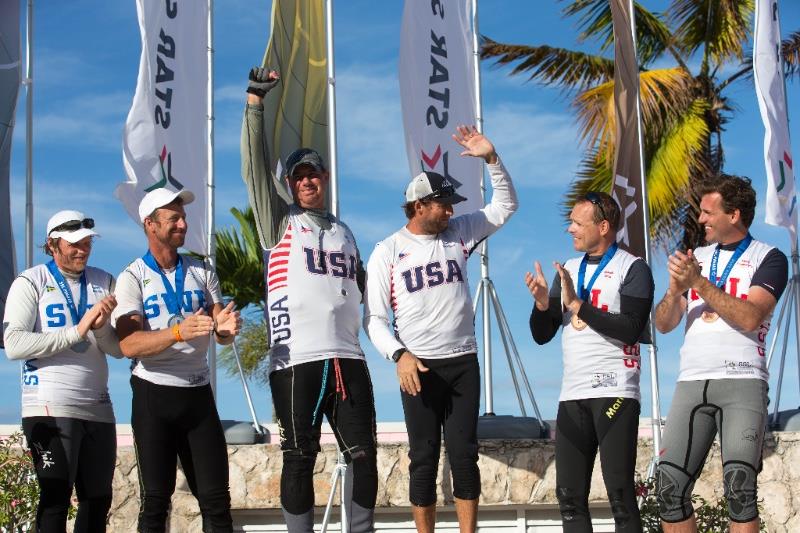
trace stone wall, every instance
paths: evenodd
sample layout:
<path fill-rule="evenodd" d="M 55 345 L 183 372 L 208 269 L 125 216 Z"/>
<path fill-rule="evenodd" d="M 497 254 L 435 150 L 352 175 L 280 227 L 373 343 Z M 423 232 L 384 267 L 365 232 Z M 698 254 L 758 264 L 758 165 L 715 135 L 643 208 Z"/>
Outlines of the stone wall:
<path fill-rule="evenodd" d="M 480 467 L 482 475 L 481 504 L 504 505 L 555 505 L 555 479 L 554 442 L 549 440 L 481 440 Z M 764 456 L 764 468 L 759 478 L 759 494 L 762 501 L 763 516 L 771 532 L 800 532 L 800 433 L 776 433 L 767 435 Z M 279 507 L 281 453 L 276 445 L 229 446 L 229 455 L 232 505 L 238 509 L 266 509 Z M 407 443 L 380 443 L 378 453 L 379 485 L 377 503 L 379 507 L 408 507 L 408 468 Z M 138 481 L 133 448 L 123 447 L 118 450 L 117 470 L 114 481 L 114 498 L 110 515 L 111 531 L 135 531 L 138 506 Z M 180 471 L 171 517 L 171 531 L 200 531 L 199 510 Z M 316 463 L 314 480 L 317 506 L 325 506 L 330 490 L 330 476 L 336 462 L 337 451 L 334 445 L 324 445 Z M 722 495 L 720 447 L 715 446 L 709 456 L 707 465 L 694 491 L 712 502 Z M 438 499 L 440 503 L 452 503 L 452 489 L 450 485 L 446 462 L 442 460 L 440 467 Z M 652 455 L 652 442 L 642 438 L 639 445 L 637 470 L 645 475 Z M 594 501 L 606 501 L 599 465 L 595 464 L 590 498 Z"/>

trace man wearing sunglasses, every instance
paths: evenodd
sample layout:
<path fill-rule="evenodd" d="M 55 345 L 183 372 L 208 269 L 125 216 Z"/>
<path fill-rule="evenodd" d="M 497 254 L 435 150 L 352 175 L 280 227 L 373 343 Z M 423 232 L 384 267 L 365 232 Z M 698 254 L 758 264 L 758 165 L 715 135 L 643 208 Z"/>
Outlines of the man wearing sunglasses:
<path fill-rule="evenodd" d="M 493 190 L 492 202 L 478 211 L 453 218 L 453 205 L 465 200 L 446 177 L 434 172 L 423 172 L 412 179 L 406 190 L 404 209 L 408 221 L 405 226 L 377 245 L 368 262 L 364 327 L 380 354 L 396 363 L 410 448 L 410 483 L 409 498 L 418 532 L 433 532 L 435 525 L 436 483 L 442 428 L 453 479 L 453 492 L 461 532 L 474 531 L 481 486 L 478 465 L 477 422 L 479 409 L 480 379 L 471 295 L 467 277 L 467 260 L 478 245 L 502 226 L 517 209 L 517 198 L 513 185 L 491 142 L 474 128 L 461 126 L 452 138 L 465 149 L 461 155 L 483 158 L 487 162 Z"/>
<path fill-rule="evenodd" d="M 535 275 L 528 272 L 524 279 L 535 301 L 529 325 L 534 339 L 540 345 L 549 342 L 562 326 L 563 377 L 556 423 L 556 492 L 565 533 L 578 533 L 592 530 L 588 499 L 594 461 L 599 449 L 603 477 L 615 522 L 615 532 L 642 532 L 642 526 L 636 498 L 634 479 L 640 405 L 640 342 L 648 342 L 646 329 L 653 298 L 654 285 L 651 272 L 645 261 L 617 248 L 616 238 L 620 222 L 620 209 L 615 200 L 605 193 L 590 192 L 577 198 L 570 216 L 569 232 L 575 250 L 584 254 L 563 264 L 554 263 L 557 272 L 550 291 L 539 261 L 535 262 Z"/>
<path fill-rule="evenodd" d="M 4 320 L 4 338 L 6 354 L 10 359 L 24 361 L 22 373 L 22 425 L 33 459 L 40 492 L 36 515 L 36 532 L 65 532 L 73 486 L 77 490 L 78 510 L 74 528 L 76 532 L 105 531 L 107 514 L 112 500 L 112 482 L 116 458 L 115 419 L 107 386 L 108 372 L 106 353 L 121 358 L 117 337 L 108 320 L 115 305 L 113 277 L 105 271 L 87 265 L 95 236 L 94 221 L 78 211 L 68 210 L 56 213 L 48 222 L 44 252 L 53 257 L 48 263 L 36 266 L 21 273 L 12 284 L 8 294 Z"/>
<path fill-rule="evenodd" d="M 359 338 L 364 273 L 355 239 L 349 228 L 326 209 L 328 174 L 321 156 L 311 148 L 300 148 L 288 156 L 285 167 L 291 198 L 282 196 L 285 190 L 268 169 L 269 156 L 264 139 L 263 97 L 278 81 L 277 73 L 261 68 L 251 70 L 242 135 L 242 171 L 264 253 L 267 288 L 265 312 L 270 344 L 270 387 L 276 416 L 279 424 L 283 462 L 281 481 L 281 505 L 289 533 L 313 533 L 314 511 L 313 468 L 319 451 L 322 417 L 327 417 L 353 476 L 353 482 L 344 484 L 352 492 L 344 497 L 348 507 L 348 532 L 359 533 L 374 531 L 374 509 L 377 491 L 375 412 L 371 381 Z"/>

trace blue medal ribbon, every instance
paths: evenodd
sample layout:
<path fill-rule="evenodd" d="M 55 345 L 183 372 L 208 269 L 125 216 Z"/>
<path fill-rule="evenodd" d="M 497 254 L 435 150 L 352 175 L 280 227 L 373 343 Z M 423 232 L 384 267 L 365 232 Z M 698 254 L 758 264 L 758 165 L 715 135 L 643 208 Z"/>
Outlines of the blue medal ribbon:
<path fill-rule="evenodd" d="M 166 292 L 164 299 L 167 309 L 173 316 L 177 315 L 182 316 L 184 286 L 185 280 L 185 275 L 183 267 L 183 258 L 179 253 L 175 271 L 175 287 L 173 287 L 166 275 L 158 264 L 149 250 L 142 258 L 142 259 L 149 268 L 160 275 Z"/>
<path fill-rule="evenodd" d="M 584 283 L 589 254 L 585 254 L 580 264 L 577 283 L 578 287 L 578 295 L 581 300 L 589 302 L 589 297 L 593 286 L 602 271 L 612 259 L 618 248 L 618 246 L 615 242 L 604 254 L 601 260 L 589 281 L 588 285 L 584 288 Z"/>
<path fill-rule="evenodd" d="M 724 288 L 728 278 L 735 264 L 749 246 L 753 239 L 749 232 L 746 237 L 742 240 L 734 251 L 719 279 L 717 277 L 718 262 L 721 249 L 721 245 L 718 244 L 711 259 L 709 274 L 709 281 L 719 288 Z"/>
<path fill-rule="evenodd" d="M 66 300 L 66 304 L 73 321 L 73 325 L 77 325 L 85 314 L 87 310 L 87 304 L 88 296 L 86 275 L 85 270 L 81 273 L 80 280 L 80 295 L 77 308 L 69 285 L 53 260 L 47 263 L 47 267 Z"/>

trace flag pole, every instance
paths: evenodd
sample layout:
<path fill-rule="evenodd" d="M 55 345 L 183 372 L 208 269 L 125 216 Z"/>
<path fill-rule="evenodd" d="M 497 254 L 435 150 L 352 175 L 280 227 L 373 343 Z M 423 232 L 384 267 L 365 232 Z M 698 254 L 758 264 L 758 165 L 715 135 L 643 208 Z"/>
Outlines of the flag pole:
<path fill-rule="evenodd" d="M 491 334 L 490 309 L 490 295 L 485 286 L 489 276 L 489 252 L 488 239 L 484 239 L 479 252 L 481 275 L 481 279 L 479 287 L 479 294 L 482 294 L 482 330 L 484 354 L 484 362 L 483 367 L 484 375 L 485 415 L 494 415 L 493 406 L 493 384 Z M 478 35 L 478 11 L 477 0 L 471 0 L 473 63 L 473 69 L 475 84 L 476 129 L 483 134 L 483 123 L 481 82 Z M 486 192 L 485 167 L 481 164 L 481 182 L 480 186 L 482 202 L 485 202 Z"/>
<path fill-rule="evenodd" d="M 661 418 L 656 337 L 657 333 L 651 310 L 649 326 L 651 341 L 649 348 L 652 414 L 651 422 L 654 454 L 653 465 L 657 464 L 661 446 Z M 641 110 L 640 87 L 637 82 L 636 91 L 637 134 L 638 138 L 640 173 L 642 180 L 641 197 L 644 231 L 644 242 L 645 260 L 650 266 L 652 258 L 650 234 L 650 219 L 647 186 L 647 179 L 643 147 L 644 145 L 642 127 Z M 634 44 L 636 43 L 636 29 L 634 4 L 633 0 L 629 0 L 630 24 L 630 29 Z"/>
<path fill-rule="evenodd" d="M 25 252 L 26 268 L 31 268 L 33 264 L 33 171 L 32 167 L 33 163 L 32 157 L 33 145 L 33 18 L 33 0 L 27 0 L 26 29 L 26 75 L 24 83 L 26 87 L 26 193 L 25 216 Z"/>
<path fill-rule="evenodd" d="M 328 124 L 329 162 L 330 184 L 329 189 L 331 214 L 338 217 L 339 213 L 337 158 L 336 113 L 335 84 L 334 45 L 333 34 L 333 13 L 332 0 L 325 0 L 326 26 L 327 83 L 327 112 Z"/>
<path fill-rule="evenodd" d="M 207 253 L 208 261 L 212 269 L 216 267 L 216 241 L 214 212 L 215 204 L 215 186 L 214 182 L 215 174 L 214 139 L 214 71 L 213 22 L 213 0 L 207 0 L 208 17 L 207 22 L 207 149 L 207 220 L 208 230 Z M 217 378 L 216 347 L 215 338 L 209 345 L 208 357 L 210 370 L 210 384 L 213 392 L 216 393 Z"/>

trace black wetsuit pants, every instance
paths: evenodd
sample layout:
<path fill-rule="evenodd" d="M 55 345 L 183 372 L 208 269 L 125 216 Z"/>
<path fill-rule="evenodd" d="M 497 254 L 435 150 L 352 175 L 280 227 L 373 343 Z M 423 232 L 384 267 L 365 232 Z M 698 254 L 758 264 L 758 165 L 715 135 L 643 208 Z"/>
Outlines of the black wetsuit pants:
<path fill-rule="evenodd" d="M 352 473 L 352 482 L 345 485 L 353 491 L 344 498 L 350 506 L 348 530 L 357 533 L 372 531 L 378 483 L 376 457 L 376 428 L 374 400 L 371 379 L 364 359 L 331 358 L 324 360 L 308 362 L 273 371 L 270 375 L 270 385 L 275 413 L 279 424 L 283 462 L 281 478 L 281 503 L 289 532 L 309 531 L 312 526 L 314 498 L 313 471 L 320 444 L 322 418 L 326 417 L 333 430 L 339 447 Z"/>
<path fill-rule="evenodd" d="M 203 532 L 232 532 L 228 470 L 227 446 L 210 385 L 195 387 L 160 386 L 132 375 L 131 382 L 133 392 L 132 411 L 132 423 L 140 482 L 140 506 L 138 527 L 140 532 L 164 532 L 172 495 L 175 489 L 177 460 L 179 459 L 192 494 L 197 498 L 203 519 Z"/>
<path fill-rule="evenodd" d="M 465 500 L 477 499 L 482 491 L 478 463 L 477 423 L 480 404 L 480 370 L 476 354 L 439 359 L 420 359 L 429 368 L 428 372 L 419 373 L 422 392 L 414 396 L 401 392 L 405 420 L 409 437 L 410 479 L 409 500 L 415 506 L 428 506 L 436 503 L 436 482 L 442 436 L 444 432 L 445 447 L 453 481 L 453 496 Z"/>
<path fill-rule="evenodd" d="M 67 517 L 74 485 L 79 503 L 74 529 L 76 533 L 105 532 L 107 516 L 112 500 L 112 486 L 116 457 L 116 437 L 115 424 L 62 417 L 37 416 L 22 418 L 22 427 L 33 458 L 40 494 L 36 517 L 36 531 L 42 533 L 65 533 Z"/>
<path fill-rule="evenodd" d="M 636 461 L 637 439 L 640 405 L 637 400 L 625 398 L 593 398 L 589 399 L 563 401 L 559 403 L 556 425 L 556 493 L 562 518 L 563 531 L 567 533 L 592 532 L 592 526 L 588 505 L 591 477 L 596 456 L 599 448 L 602 472 L 617 532 L 642 532 L 642 526 L 636 499 L 634 475 Z"/>

